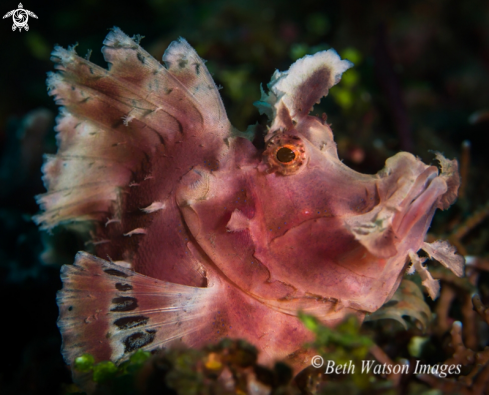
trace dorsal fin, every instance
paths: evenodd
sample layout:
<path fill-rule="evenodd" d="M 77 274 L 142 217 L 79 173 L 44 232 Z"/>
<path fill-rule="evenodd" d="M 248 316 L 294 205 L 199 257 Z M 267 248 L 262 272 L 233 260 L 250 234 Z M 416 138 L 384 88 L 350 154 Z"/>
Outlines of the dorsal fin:
<path fill-rule="evenodd" d="M 39 196 L 38 201 L 45 212 L 35 218 L 45 228 L 51 228 L 62 221 L 104 218 L 123 188 L 130 183 L 133 172 L 140 170 L 145 162 L 153 163 L 176 144 L 180 144 L 193 136 L 195 140 L 206 139 L 206 148 L 192 154 L 202 158 L 204 153 L 214 152 L 230 133 L 230 125 L 216 87 L 203 62 L 185 40 L 181 39 L 171 44 L 164 57 L 167 69 L 118 28 L 114 28 L 104 42 L 103 54 L 110 67 L 106 70 L 77 55 L 74 49 L 55 48 L 51 56 L 60 72 L 49 74 L 48 82 L 49 92 L 63 108 L 57 124 L 59 150 L 56 156 L 48 157 L 43 168 L 44 178 L 48 193 Z M 220 137 L 218 145 L 214 137 Z"/>
<path fill-rule="evenodd" d="M 41 228 L 49 229 L 60 223 L 91 220 L 95 222 L 94 242 L 98 256 L 130 262 L 135 270 L 154 277 L 183 284 L 201 286 L 206 283 L 199 264 L 189 255 L 186 245 L 189 238 L 181 224 L 180 214 L 171 196 L 181 178 L 196 165 L 216 169 L 230 148 L 223 141 L 231 136 L 231 128 L 216 86 L 202 60 L 183 38 L 173 42 L 163 56 L 164 65 L 157 61 L 118 28 L 114 28 L 104 41 L 103 54 L 110 67 L 106 70 L 77 55 L 74 49 L 55 48 L 52 57 L 59 72 L 51 73 L 47 81 L 50 93 L 62 107 L 56 128 L 59 148 L 57 155 L 47 157 L 43 168 L 45 184 L 48 192 L 36 198 L 44 212 L 34 218 Z M 143 242 L 145 251 L 152 254 L 137 254 Z M 158 210 L 149 209 L 154 202 L 159 202 Z M 151 261 L 152 257 L 164 257 L 156 264 Z"/>

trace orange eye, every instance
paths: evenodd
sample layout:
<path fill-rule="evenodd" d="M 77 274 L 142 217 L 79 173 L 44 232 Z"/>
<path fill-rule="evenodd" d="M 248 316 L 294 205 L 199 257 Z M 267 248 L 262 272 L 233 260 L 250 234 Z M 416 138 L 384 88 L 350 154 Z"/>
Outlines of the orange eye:
<path fill-rule="evenodd" d="M 297 136 L 285 134 L 281 132 L 277 132 L 268 140 L 266 149 L 264 153 L 264 159 L 274 171 L 284 175 L 288 175 L 296 173 L 306 161 L 307 158 L 304 145 L 301 139 Z"/>

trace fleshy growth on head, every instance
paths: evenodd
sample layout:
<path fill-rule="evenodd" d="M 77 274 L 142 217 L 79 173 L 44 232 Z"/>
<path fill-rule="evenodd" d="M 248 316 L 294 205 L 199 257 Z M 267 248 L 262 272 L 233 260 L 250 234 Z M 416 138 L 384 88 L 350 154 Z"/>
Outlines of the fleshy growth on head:
<path fill-rule="evenodd" d="M 312 55 L 308 55 L 296 61 L 287 71 L 283 72 L 276 70 L 267 86 L 269 91 L 268 95 L 261 86 L 261 99 L 254 103 L 261 114 L 265 114 L 273 122 L 271 128 L 275 129 L 281 126 L 280 117 L 280 112 L 285 107 L 292 121 L 297 123 L 310 112 L 314 104 L 319 103 L 320 99 L 328 94 L 329 89 L 340 81 L 342 73 L 354 65 L 347 60 L 342 60 L 334 49 L 330 49 Z"/>

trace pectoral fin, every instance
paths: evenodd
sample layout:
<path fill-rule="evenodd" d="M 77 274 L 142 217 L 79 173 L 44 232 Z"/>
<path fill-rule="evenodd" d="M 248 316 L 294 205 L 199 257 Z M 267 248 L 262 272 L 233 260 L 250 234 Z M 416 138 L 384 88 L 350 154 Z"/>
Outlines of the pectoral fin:
<path fill-rule="evenodd" d="M 181 342 L 190 345 L 199 344 L 209 340 L 205 328 L 211 325 L 211 317 L 217 305 L 214 297 L 217 286 L 205 288 L 193 287 L 170 283 L 147 277 L 115 264 L 95 257 L 87 253 L 79 252 L 73 265 L 65 265 L 62 269 L 63 288 L 58 294 L 57 300 L 60 311 L 58 323 L 63 339 L 63 356 L 68 364 L 72 364 L 75 358 L 85 353 L 91 353 L 97 362 L 104 360 L 123 361 L 133 352 L 141 348 L 149 350 Z"/>

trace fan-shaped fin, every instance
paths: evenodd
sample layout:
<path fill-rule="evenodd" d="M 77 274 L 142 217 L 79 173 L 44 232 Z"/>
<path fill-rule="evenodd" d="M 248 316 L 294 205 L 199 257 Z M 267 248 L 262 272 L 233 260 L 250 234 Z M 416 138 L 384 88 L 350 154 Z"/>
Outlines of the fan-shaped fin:
<path fill-rule="evenodd" d="M 166 346 L 182 341 L 190 345 L 207 341 L 203 328 L 211 324 L 211 316 L 217 307 L 215 295 L 217 287 L 202 288 L 185 286 L 161 281 L 138 274 L 121 266 L 103 260 L 86 253 L 79 252 L 74 265 L 64 265 L 62 271 L 63 289 L 59 292 L 57 297 L 60 313 L 58 324 L 63 337 L 63 354 L 67 363 L 71 364 L 77 356 L 87 353 L 94 355 L 96 361 L 107 360 L 121 361 L 125 359 L 134 351 L 140 348 L 153 349 Z"/>

